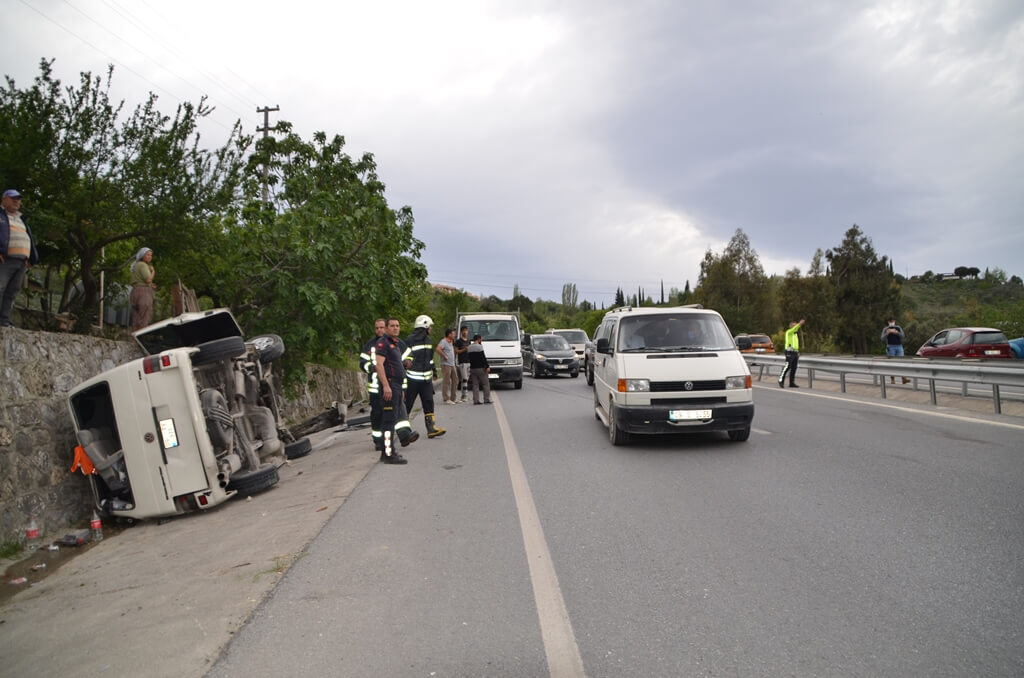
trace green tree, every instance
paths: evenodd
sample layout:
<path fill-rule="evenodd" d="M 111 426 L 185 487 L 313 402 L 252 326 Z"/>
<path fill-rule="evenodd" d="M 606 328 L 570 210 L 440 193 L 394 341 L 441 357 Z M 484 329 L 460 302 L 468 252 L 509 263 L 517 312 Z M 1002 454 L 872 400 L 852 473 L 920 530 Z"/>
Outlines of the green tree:
<path fill-rule="evenodd" d="M 277 123 L 282 138 L 260 139 L 250 160 L 245 205 L 238 217 L 226 222 L 221 235 L 216 285 L 220 295 L 236 312 L 248 331 L 279 333 L 289 348 L 284 363 L 292 378 L 300 374 L 306 360 L 332 365 L 365 339 L 374 317 L 391 315 L 404 318 L 427 306 L 431 293 L 419 255 L 424 245 L 413 234 L 413 215 L 410 207 L 389 208 L 373 157 L 367 153 L 356 161 L 344 152 L 344 137 L 317 132 L 309 142 L 294 133 L 287 122 Z M 262 201 L 261 168 L 267 167 L 273 200 Z"/>
<path fill-rule="evenodd" d="M 614 307 L 621 307 L 626 305 L 625 297 L 621 287 L 617 287 L 615 296 Z"/>
<path fill-rule="evenodd" d="M 901 297 L 900 289 L 889 270 L 886 257 L 877 255 L 869 238 L 854 224 L 846 233 L 840 246 L 825 252 L 830 265 L 829 279 L 833 287 L 835 306 L 839 321 L 835 334 L 840 346 L 855 353 L 868 353 L 877 348 L 877 330 L 889 315 L 899 316 Z"/>
<path fill-rule="evenodd" d="M 158 283 L 167 284 L 187 265 L 185 253 L 196 250 L 207 256 L 196 244 L 204 242 L 211 224 L 235 199 L 244 168 L 243 156 L 250 142 L 235 124 L 224 147 L 211 151 L 199 148 L 198 121 L 212 111 L 204 102 L 179 104 L 173 117 L 159 112 L 154 94 L 125 116 L 123 101 L 116 103 L 110 99 L 111 67 L 104 78 L 83 72 L 77 85 L 64 87 L 52 76 L 52 60 L 40 62 L 40 73 L 29 88 L 19 89 L 10 77 L 0 95 L 0 155 L 4 156 L 3 185 L 18 185 L 32 197 L 30 215 L 45 258 L 42 266 L 57 269 L 63 280 L 60 310 L 68 309 L 72 290 L 79 281 L 84 292 L 79 301 L 79 322 L 89 324 L 100 299 L 100 274 L 105 272 L 126 281 L 128 256 L 141 245 L 151 246 L 158 254 Z"/>
<path fill-rule="evenodd" d="M 576 285 L 573 283 L 564 283 L 562 291 L 562 305 L 569 311 L 573 310 L 576 308 L 578 301 L 578 291 Z"/>
<path fill-rule="evenodd" d="M 692 296 L 696 302 L 720 312 L 734 331 L 754 332 L 770 326 L 773 320 L 768 279 L 764 272 L 757 254 L 742 229 L 738 229 L 721 255 L 715 255 L 709 248 L 702 261 L 697 288 Z"/>

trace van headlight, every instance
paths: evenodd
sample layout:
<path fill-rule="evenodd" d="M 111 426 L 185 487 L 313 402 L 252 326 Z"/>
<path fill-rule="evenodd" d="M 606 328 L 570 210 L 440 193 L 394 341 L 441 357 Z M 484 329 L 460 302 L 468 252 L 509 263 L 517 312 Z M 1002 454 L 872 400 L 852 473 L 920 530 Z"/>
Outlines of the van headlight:
<path fill-rule="evenodd" d="M 650 383 L 649 379 L 619 379 L 617 384 L 619 392 L 650 392 Z"/>
<path fill-rule="evenodd" d="M 740 376 L 730 376 L 725 379 L 725 386 L 726 390 L 733 389 L 747 389 L 752 388 L 752 377 L 749 375 L 744 375 Z"/>

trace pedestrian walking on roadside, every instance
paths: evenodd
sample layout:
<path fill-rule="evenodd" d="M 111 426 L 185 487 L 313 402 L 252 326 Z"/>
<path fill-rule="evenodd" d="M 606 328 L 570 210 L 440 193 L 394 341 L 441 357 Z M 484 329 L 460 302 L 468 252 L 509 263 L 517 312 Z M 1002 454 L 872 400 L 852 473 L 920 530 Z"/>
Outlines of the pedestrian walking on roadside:
<path fill-rule="evenodd" d="M 17 296 L 23 286 L 29 269 L 39 261 L 34 239 L 25 218 L 21 213 L 22 194 L 13 188 L 3 191 L 0 207 L 0 327 L 13 327 L 10 317 Z"/>
<path fill-rule="evenodd" d="M 903 357 L 905 354 L 903 345 L 905 338 L 904 330 L 897 324 L 894 317 L 888 317 L 887 324 L 883 329 L 881 335 L 881 339 L 885 345 L 887 357 Z M 902 384 L 907 384 L 910 380 L 906 377 L 901 377 Z M 895 377 L 890 375 L 890 383 L 895 383 Z"/>
<path fill-rule="evenodd" d="M 467 352 L 469 358 L 470 374 L 473 396 L 473 403 L 477 405 L 482 404 L 480 400 L 480 391 L 483 390 L 483 403 L 489 404 L 492 402 L 490 397 L 489 366 L 482 343 L 482 338 L 480 334 L 475 334 Z"/>
<path fill-rule="evenodd" d="M 458 395 L 458 382 L 456 358 L 454 344 L 455 332 L 454 328 L 447 328 L 444 337 L 438 344 L 435 350 L 441 357 L 442 365 L 442 396 L 445 404 L 456 404 Z"/>
<path fill-rule="evenodd" d="M 460 402 L 468 402 L 467 394 L 469 386 L 470 371 L 468 349 L 471 344 L 468 327 L 463 326 L 460 331 L 460 337 L 454 341 L 461 392 Z"/>
<path fill-rule="evenodd" d="M 393 317 L 387 321 L 388 333 L 378 338 L 374 345 L 375 367 L 381 388 L 382 418 L 381 426 L 382 436 L 381 462 L 391 464 L 404 464 L 408 461 L 395 449 L 394 444 L 397 437 L 395 427 L 400 415 L 400 407 L 403 400 L 402 386 L 405 379 L 405 370 L 402 358 L 402 351 L 394 329 L 400 327 L 399 321 Z"/>
<path fill-rule="evenodd" d="M 785 333 L 785 354 L 786 364 L 779 376 L 778 383 L 780 387 L 784 387 L 787 374 L 789 379 L 789 386 L 796 389 L 798 386 L 795 382 L 795 378 L 799 357 L 800 340 L 798 332 L 806 322 L 802 317 L 799 321 L 791 322 L 789 328 Z"/>

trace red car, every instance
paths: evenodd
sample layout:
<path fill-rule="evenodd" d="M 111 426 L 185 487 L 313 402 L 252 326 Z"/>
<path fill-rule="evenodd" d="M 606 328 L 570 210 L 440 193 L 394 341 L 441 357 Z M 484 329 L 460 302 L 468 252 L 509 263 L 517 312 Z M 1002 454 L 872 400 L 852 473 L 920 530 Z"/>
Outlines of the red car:
<path fill-rule="evenodd" d="M 1009 358 L 1013 357 L 1007 337 L 1001 330 L 990 328 L 967 327 L 969 328 L 953 328 L 942 330 L 926 342 L 918 350 L 916 356 L 927 357 L 981 358 L 988 359 Z"/>

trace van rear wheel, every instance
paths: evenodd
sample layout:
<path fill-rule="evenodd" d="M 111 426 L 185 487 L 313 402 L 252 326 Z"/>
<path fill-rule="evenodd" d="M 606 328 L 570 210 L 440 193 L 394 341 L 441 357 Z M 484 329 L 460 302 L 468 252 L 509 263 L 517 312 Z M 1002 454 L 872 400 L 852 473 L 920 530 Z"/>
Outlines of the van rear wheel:
<path fill-rule="evenodd" d="M 256 470 L 236 473 L 231 476 L 226 489 L 230 491 L 237 491 L 240 496 L 248 496 L 270 488 L 280 480 L 277 467 L 272 464 L 264 464 Z"/>

